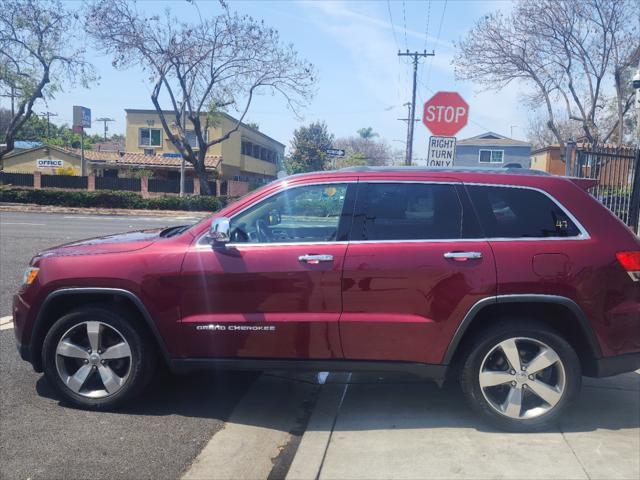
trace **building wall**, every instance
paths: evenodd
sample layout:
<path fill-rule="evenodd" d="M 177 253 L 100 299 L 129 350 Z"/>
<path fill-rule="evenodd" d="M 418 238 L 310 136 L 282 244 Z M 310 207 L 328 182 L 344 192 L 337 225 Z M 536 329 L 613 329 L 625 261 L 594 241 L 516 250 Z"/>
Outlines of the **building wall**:
<path fill-rule="evenodd" d="M 455 167 L 478 167 L 499 168 L 510 163 L 518 163 L 524 168 L 530 168 L 530 160 L 531 146 L 487 146 L 465 145 L 456 145 L 456 152 Z M 479 163 L 479 150 L 504 150 L 503 163 Z"/>
<path fill-rule="evenodd" d="M 548 151 L 544 150 L 543 151 L 539 151 L 531 155 L 531 169 L 541 171 L 547 172 L 548 164 L 548 158 L 549 156 Z"/>
<path fill-rule="evenodd" d="M 565 175 L 565 164 L 562 160 L 560 154 L 560 150 L 558 146 L 551 146 L 537 152 L 531 156 L 531 168 L 534 169 L 544 171 L 554 175 Z"/>
<path fill-rule="evenodd" d="M 232 179 L 236 177 L 263 176 L 275 178 L 278 170 L 277 163 L 268 162 L 241 153 L 242 139 L 276 152 L 280 160 L 284 154 L 284 146 L 265 135 L 241 124 L 238 131 L 234 133 L 226 140 L 213 146 L 208 150 L 207 155 L 222 155 L 223 161 L 221 171 L 222 179 Z M 126 118 L 126 139 L 125 150 L 129 153 L 144 153 L 145 149 L 151 149 L 158 155 L 177 152 L 173 145 L 165 133 L 157 113 L 150 111 L 127 111 Z M 144 146 L 139 144 L 139 128 L 155 128 L 160 129 L 161 142 L 159 147 Z M 209 128 L 208 134 L 210 139 L 219 137 L 230 131 L 234 125 L 232 119 L 226 116 L 222 116 L 217 126 Z"/>
<path fill-rule="evenodd" d="M 24 151 L 4 158 L 3 163 L 4 171 L 12 173 L 30 173 L 37 171 L 43 174 L 56 174 L 57 168 L 50 167 L 44 168 L 37 168 L 37 159 L 62 160 L 62 168 L 73 168 L 76 175 L 80 175 L 80 158 L 54 149 L 44 146 L 35 150 Z"/>

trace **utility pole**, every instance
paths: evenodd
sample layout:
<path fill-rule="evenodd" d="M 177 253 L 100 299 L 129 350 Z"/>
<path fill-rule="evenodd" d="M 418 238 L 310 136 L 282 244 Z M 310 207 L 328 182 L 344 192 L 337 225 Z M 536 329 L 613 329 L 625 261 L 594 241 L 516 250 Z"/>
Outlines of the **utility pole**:
<path fill-rule="evenodd" d="M 105 143 L 107 141 L 108 123 L 108 122 L 112 122 L 116 120 L 113 119 L 108 117 L 102 117 L 95 120 L 103 122 L 104 126 L 104 139 Z"/>
<path fill-rule="evenodd" d="M 640 59 L 638 63 L 638 68 L 633 78 L 632 82 L 632 86 L 635 91 L 635 105 L 637 117 L 636 134 L 636 141 L 640 148 Z"/>
<path fill-rule="evenodd" d="M 434 56 L 434 52 L 427 53 L 425 49 L 423 52 L 410 52 L 407 50 L 404 52 L 398 51 L 398 56 L 402 57 L 403 56 L 412 57 L 413 65 L 413 79 L 412 100 L 410 110 L 409 119 L 415 119 L 415 107 L 416 97 L 417 71 L 419 58 L 423 57 Z M 408 124 L 407 145 L 407 149 L 405 163 L 407 165 L 411 165 L 412 161 L 413 140 L 414 126 L 414 121 L 409 121 Z"/>
<path fill-rule="evenodd" d="M 52 112 L 47 111 L 45 112 L 41 112 L 41 115 L 39 115 L 47 118 L 47 138 L 50 138 L 50 117 L 54 116 L 54 117 L 58 115 Z"/>
<path fill-rule="evenodd" d="M 6 97 L 11 99 L 11 111 L 12 119 L 15 115 L 15 99 L 17 95 L 16 94 L 15 86 L 12 85 L 10 88 L 10 93 L 0 95 L 0 97 Z"/>
<path fill-rule="evenodd" d="M 406 159 L 411 158 L 410 145 L 411 137 L 413 129 L 408 126 L 407 131 L 407 135 L 405 143 L 405 164 L 410 165 L 410 161 L 408 164 Z M 418 122 L 421 120 L 414 118 L 412 119 L 411 115 L 412 105 L 410 101 L 402 105 L 408 108 L 407 118 L 399 118 L 398 120 L 407 122 L 413 124 L 414 122 Z"/>

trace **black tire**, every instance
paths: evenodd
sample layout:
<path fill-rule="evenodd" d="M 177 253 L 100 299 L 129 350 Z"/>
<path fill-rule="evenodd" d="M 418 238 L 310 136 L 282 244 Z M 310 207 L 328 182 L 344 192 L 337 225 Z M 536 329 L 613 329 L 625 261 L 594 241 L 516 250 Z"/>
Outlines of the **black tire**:
<path fill-rule="evenodd" d="M 462 359 L 460 373 L 460 382 L 464 396 L 469 404 L 484 420 L 498 429 L 515 432 L 539 431 L 553 427 L 565 409 L 571 405 L 579 393 L 581 385 L 581 366 L 577 355 L 569 343 L 555 331 L 539 321 L 516 319 L 505 319 L 482 333 L 468 348 Z M 559 400 L 551 408 L 547 402 L 541 403 L 549 410 L 532 418 L 512 418 L 505 413 L 500 413 L 485 396 L 480 385 L 481 368 L 486 356 L 488 362 L 493 357 L 489 355 L 502 341 L 517 338 L 517 346 L 528 347 L 527 338 L 540 342 L 551 348 L 557 355 L 561 363 L 561 367 L 556 366 L 549 367 L 545 374 L 554 375 L 551 369 L 561 368 L 564 387 Z M 541 397 L 533 394 L 531 387 L 532 380 L 527 380 L 526 371 L 518 378 L 517 387 L 512 387 L 512 383 L 502 384 L 497 388 L 496 397 L 506 391 L 508 396 L 511 389 L 521 388 L 523 406 L 520 412 L 525 411 L 524 402 L 532 402 L 541 401 Z M 488 396 L 494 396 L 494 387 L 485 388 Z M 511 374 L 511 368 L 507 366 L 508 370 L 499 373 Z M 503 362 L 510 363 L 504 354 Z M 526 368 L 527 364 L 523 361 L 522 365 Z M 522 360 L 523 353 L 518 354 Z M 501 350 L 497 350 L 499 358 Z"/>
<path fill-rule="evenodd" d="M 78 308 L 66 314 L 55 322 L 46 335 L 42 351 L 42 359 L 45 376 L 49 382 L 63 398 L 81 408 L 96 410 L 109 410 L 121 406 L 135 397 L 146 387 L 153 375 L 157 360 L 157 353 L 147 334 L 130 315 L 127 311 L 114 305 L 102 304 Z M 62 357 L 66 360 L 61 360 L 56 351 L 63 336 L 76 329 L 81 332 L 85 322 L 98 322 L 102 324 L 100 331 L 106 331 L 112 336 L 119 334 L 129 347 L 130 356 L 123 360 L 112 360 L 122 362 L 127 373 L 126 378 L 114 393 L 109 393 L 103 381 L 99 363 L 83 383 L 92 382 L 102 382 L 106 395 L 99 398 L 88 397 L 86 393 L 73 391 L 64 381 L 58 368 L 58 361 L 67 361 L 76 362 L 82 367 L 82 363 L 89 363 L 90 360 Z M 110 361 L 104 359 L 103 366 L 110 367 Z M 112 372 L 116 370 L 114 365 Z"/>

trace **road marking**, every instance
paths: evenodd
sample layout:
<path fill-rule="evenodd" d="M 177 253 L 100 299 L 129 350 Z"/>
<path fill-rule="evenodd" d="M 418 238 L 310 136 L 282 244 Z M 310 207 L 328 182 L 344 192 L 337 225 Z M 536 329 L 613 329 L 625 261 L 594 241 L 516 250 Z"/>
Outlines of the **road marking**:
<path fill-rule="evenodd" d="M 187 220 L 191 220 L 196 221 L 201 219 L 201 217 L 184 216 L 180 217 L 121 217 L 99 216 L 65 216 L 62 218 L 69 219 L 79 219 L 81 220 L 86 219 L 99 221 L 100 220 L 127 221 L 129 222 L 134 221 L 143 221 L 166 222 Z"/>
<path fill-rule="evenodd" d="M 45 224 L 40 223 L 36 223 L 16 222 L 6 222 L 2 221 L 4 222 L 0 222 L 0 224 L 5 225 L 19 225 L 38 226 L 45 226 Z"/>
<path fill-rule="evenodd" d="M 12 316 L 3 316 L 5 317 L 0 317 L 0 331 L 5 330 L 11 329 L 15 326 L 13 324 L 13 320 Z"/>

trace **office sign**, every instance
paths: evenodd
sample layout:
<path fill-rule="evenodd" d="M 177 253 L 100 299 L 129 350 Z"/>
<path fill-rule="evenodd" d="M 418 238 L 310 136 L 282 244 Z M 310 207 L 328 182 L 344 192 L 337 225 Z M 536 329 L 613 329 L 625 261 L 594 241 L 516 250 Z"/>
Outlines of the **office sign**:
<path fill-rule="evenodd" d="M 58 159 L 37 159 L 36 163 L 36 167 L 41 169 L 48 168 L 59 168 L 63 167 L 63 161 Z"/>
<path fill-rule="evenodd" d="M 183 156 L 179 153 L 163 153 L 162 156 L 166 158 L 180 158 Z"/>
<path fill-rule="evenodd" d="M 77 127 L 90 128 L 91 126 L 91 110 L 88 108 L 80 106 L 73 106 L 73 126 Z"/>
<path fill-rule="evenodd" d="M 455 159 L 456 137 L 431 136 L 429 140 L 429 144 L 427 164 L 430 167 L 443 167 L 445 168 L 454 166 Z"/>

